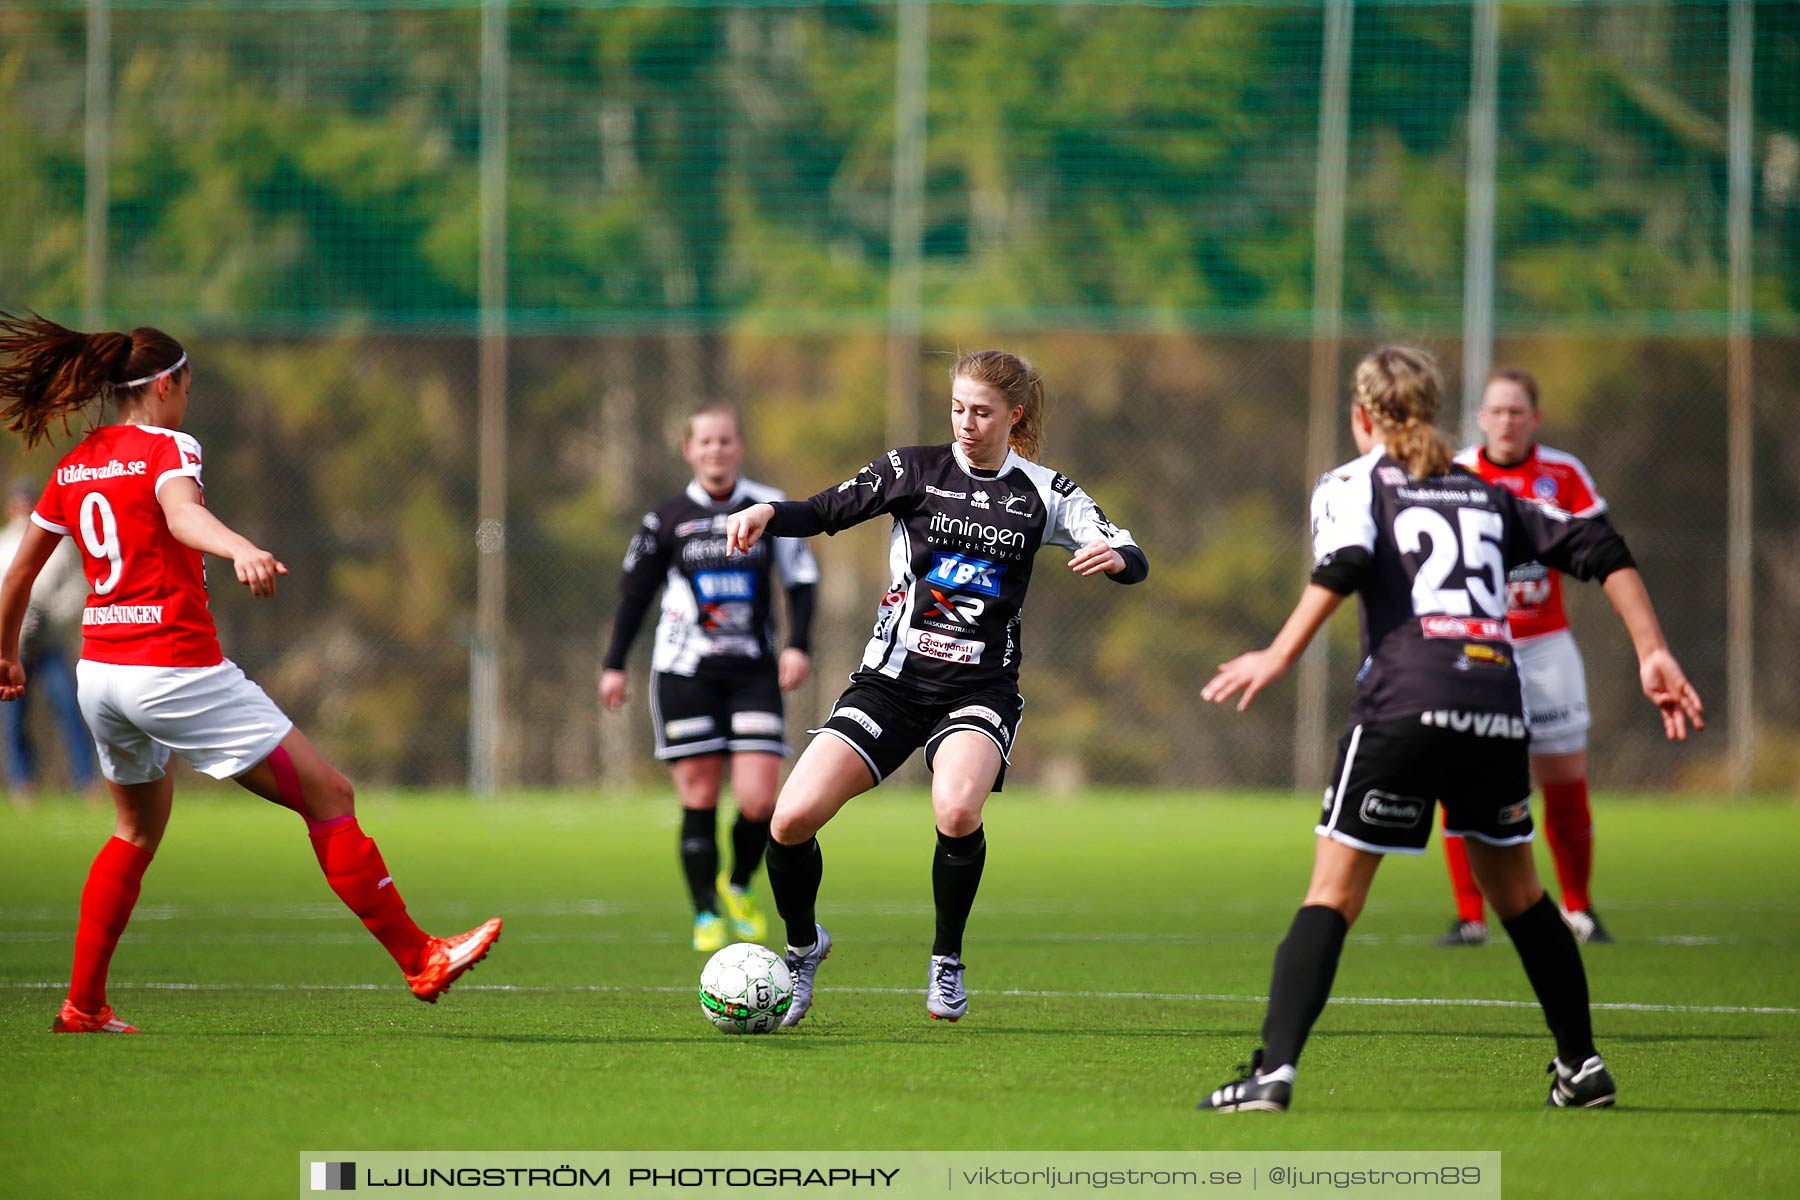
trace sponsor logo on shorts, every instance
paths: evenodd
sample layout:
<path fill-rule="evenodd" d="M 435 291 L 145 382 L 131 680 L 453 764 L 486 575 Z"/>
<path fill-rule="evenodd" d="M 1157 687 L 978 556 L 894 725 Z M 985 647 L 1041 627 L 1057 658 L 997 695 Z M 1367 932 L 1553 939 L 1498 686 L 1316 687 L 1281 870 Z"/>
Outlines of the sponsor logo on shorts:
<path fill-rule="evenodd" d="M 780 713 L 748 711 L 734 713 L 731 717 L 731 732 L 735 735 L 781 737 L 785 731 L 785 721 Z"/>
<path fill-rule="evenodd" d="M 1473 713 L 1457 710 L 1432 710 L 1420 714 L 1421 724 L 1459 732 L 1472 733 L 1476 736 L 1512 740 L 1525 740 L 1529 734 L 1524 717 L 1490 713 Z"/>
<path fill-rule="evenodd" d="M 160 624 L 163 620 L 163 605 L 112 605 L 91 607 L 84 610 L 82 621 L 83 626 L 134 624 Z"/>
<path fill-rule="evenodd" d="M 878 738 L 882 736 L 882 726 L 861 709 L 853 706 L 844 706 L 836 709 L 832 714 L 832 718 L 843 718 L 852 722 L 865 729 L 871 735 Z"/>
<path fill-rule="evenodd" d="M 1413 797 L 1404 797 L 1388 792 L 1370 789 L 1364 796 L 1360 811 L 1361 819 L 1368 824 L 1401 829 L 1414 829 L 1427 814 L 1428 810 L 1425 800 Z"/>
<path fill-rule="evenodd" d="M 1529 800 L 1523 800 L 1516 803 L 1502 808 L 1497 815 L 1497 823 L 1504 825 L 1517 824 L 1526 820 L 1529 815 Z"/>
<path fill-rule="evenodd" d="M 948 499 L 963 500 L 967 499 L 967 493 L 963 491 L 955 491 L 940 489 L 933 485 L 926 484 L 924 489 L 928 494 Z"/>
<path fill-rule="evenodd" d="M 997 711 L 985 706 L 977 705 L 968 705 L 950 712 L 945 719 L 953 719 L 966 716 L 974 716 L 986 721 L 1000 728 L 1003 724 L 1001 716 Z"/>
<path fill-rule="evenodd" d="M 991 597 L 999 597 L 1006 568 L 990 561 L 953 554 L 935 554 L 933 565 L 926 578 L 931 582 L 948 586 L 954 590 L 972 592 Z"/>
<path fill-rule="evenodd" d="M 1421 631 L 1426 638 L 1441 639 L 1478 639 L 1496 641 L 1510 641 L 1507 623 L 1503 620 L 1480 618 L 1461 618 L 1438 615 L 1432 615 L 1421 618 Z"/>
<path fill-rule="evenodd" d="M 664 725 L 664 736 L 670 740 L 680 740 L 712 733 L 715 729 L 715 719 L 709 715 L 667 721 Z"/>
<path fill-rule="evenodd" d="M 1531 711 L 1529 719 L 1531 724 L 1541 726 L 1549 726 L 1569 720 L 1575 714 L 1572 706 L 1565 705 L 1557 707 Z"/>
<path fill-rule="evenodd" d="M 909 650 L 937 660 L 960 664 L 978 664 L 985 648 L 985 642 L 937 635 L 927 631 L 908 629 L 905 633 L 905 642 Z"/>
<path fill-rule="evenodd" d="M 1453 665 L 1458 670 L 1466 671 L 1482 667 L 1506 667 L 1512 664 L 1511 656 L 1503 650 L 1493 646 L 1479 643 L 1465 643 L 1462 649 L 1462 654 Z"/>

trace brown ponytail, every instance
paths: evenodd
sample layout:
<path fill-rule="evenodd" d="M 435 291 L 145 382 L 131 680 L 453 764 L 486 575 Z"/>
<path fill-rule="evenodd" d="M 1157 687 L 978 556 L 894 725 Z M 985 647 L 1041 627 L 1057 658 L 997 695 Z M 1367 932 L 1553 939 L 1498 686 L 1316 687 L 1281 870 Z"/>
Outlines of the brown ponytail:
<path fill-rule="evenodd" d="M 1023 357 L 999 350 L 984 350 L 961 356 L 951 372 L 952 382 L 961 377 L 990 387 L 1000 392 L 1008 406 L 1023 408 L 1022 415 L 1009 434 L 1009 443 L 1023 458 L 1035 460 L 1041 448 L 1045 408 L 1045 387 L 1041 374 Z"/>
<path fill-rule="evenodd" d="M 1445 474 L 1452 468 L 1454 451 L 1448 439 L 1434 424 L 1442 396 L 1442 378 L 1434 359 L 1426 351 L 1404 346 L 1384 346 L 1365 356 L 1355 368 L 1353 399 L 1367 413 L 1390 455 L 1416 479 Z"/>
<path fill-rule="evenodd" d="M 93 403 L 113 396 L 122 384 L 160 372 L 180 362 L 185 353 L 177 341 L 158 330 L 145 327 L 127 333 L 107 332 L 89 334 L 69 329 L 35 314 L 21 318 L 0 311 L 0 417 L 7 430 L 22 434 L 28 448 L 48 436 L 51 422 L 59 419 L 66 432 L 69 418 Z"/>

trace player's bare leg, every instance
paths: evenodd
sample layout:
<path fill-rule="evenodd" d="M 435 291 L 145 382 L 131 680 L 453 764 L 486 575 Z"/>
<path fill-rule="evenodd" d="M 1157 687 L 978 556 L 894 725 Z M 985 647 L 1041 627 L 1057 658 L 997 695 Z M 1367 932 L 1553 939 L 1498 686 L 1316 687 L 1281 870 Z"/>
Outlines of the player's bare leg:
<path fill-rule="evenodd" d="M 783 1024 L 796 1025 L 810 1009 L 818 965 L 829 955 L 831 941 L 828 933 L 816 920 L 816 902 L 822 875 L 822 858 L 815 834 L 851 799 L 875 785 L 874 775 L 857 751 L 834 735 L 820 734 L 811 741 L 782 789 L 771 820 L 767 864 L 771 889 L 785 926 L 788 965 L 793 982 L 793 1000 Z"/>
<path fill-rule="evenodd" d="M 69 994 L 51 1028 L 58 1033 L 135 1033 L 139 1030 L 116 1017 L 106 998 L 105 986 L 112 956 L 140 893 L 142 878 L 166 830 L 172 806 L 172 777 L 166 774 L 154 781 L 124 785 L 108 782 L 116 810 L 115 831 L 93 862 L 83 891 Z"/>
<path fill-rule="evenodd" d="M 493 918 L 467 933 L 449 938 L 434 938 L 424 933 L 411 918 L 376 845 L 360 828 L 356 816 L 352 783 L 324 759 L 300 730 L 295 727 L 269 756 L 236 779 L 247 790 L 299 813 L 305 819 L 316 857 L 330 887 L 397 961 L 417 998 L 434 1003 L 460 976 L 484 958 L 501 933 L 501 920 Z"/>
<path fill-rule="evenodd" d="M 775 808 L 783 756 L 773 753 L 753 751 L 731 754 L 730 773 L 732 794 L 738 811 L 732 830 L 732 865 L 729 874 L 721 875 L 717 885 L 720 900 L 735 936 L 741 940 L 759 942 L 767 935 L 768 922 L 749 886 L 769 842 L 769 823 Z"/>
<path fill-rule="evenodd" d="M 1558 1107 L 1600 1107 L 1612 1104 L 1617 1090 L 1594 1046 L 1586 976 L 1576 938 L 1538 881 L 1530 843 L 1496 847 L 1471 836 L 1466 840 L 1475 877 L 1513 942 L 1557 1044 L 1557 1054 L 1550 1067 L 1554 1079 L 1548 1103 Z"/>
<path fill-rule="evenodd" d="M 955 1022 L 965 1014 L 968 1005 L 961 942 L 984 869 L 986 849 L 982 820 L 983 807 L 1004 763 L 994 740 L 974 730 L 962 729 L 946 734 L 933 755 L 932 798 L 936 832 L 932 877 L 936 925 L 927 978 L 926 1007 L 931 1018 Z"/>

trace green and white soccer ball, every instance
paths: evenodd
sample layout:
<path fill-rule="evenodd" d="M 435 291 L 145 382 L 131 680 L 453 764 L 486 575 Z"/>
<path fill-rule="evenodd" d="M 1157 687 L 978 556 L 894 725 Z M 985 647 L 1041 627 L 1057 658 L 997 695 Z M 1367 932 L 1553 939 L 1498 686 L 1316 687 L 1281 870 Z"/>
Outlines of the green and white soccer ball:
<path fill-rule="evenodd" d="M 791 977 L 781 956 L 763 946 L 752 943 L 736 943 L 716 952 L 703 969 L 698 991 L 702 1012 L 718 1029 L 731 1034 L 768 1033 L 778 1029 L 792 1001 Z"/>

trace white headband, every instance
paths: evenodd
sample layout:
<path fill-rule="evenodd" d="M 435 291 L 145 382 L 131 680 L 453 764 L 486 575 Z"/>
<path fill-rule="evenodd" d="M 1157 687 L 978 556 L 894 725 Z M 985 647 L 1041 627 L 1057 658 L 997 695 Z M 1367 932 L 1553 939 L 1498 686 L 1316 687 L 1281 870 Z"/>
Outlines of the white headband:
<path fill-rule="evenodd" d="M 162 370 L 147 376 L 116 385 L 121 388 L 130 389 L 148 384 L 171 374 L 180 369 L 188 360 L 188 355 L 184 351 L 175 362 Z"/>

